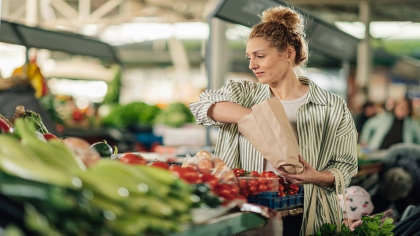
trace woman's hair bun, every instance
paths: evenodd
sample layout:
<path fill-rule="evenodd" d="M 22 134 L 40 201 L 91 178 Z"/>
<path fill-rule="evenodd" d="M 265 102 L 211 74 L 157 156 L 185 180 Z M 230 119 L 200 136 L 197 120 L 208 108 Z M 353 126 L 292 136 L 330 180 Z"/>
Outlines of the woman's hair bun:
<path fill-rule="evenodd" d="M 304 30 L 303 19 L 301 15 L 299 13 L 288 7 L 280 6 L 278 6 L 265 10 L 262 15 L 261 18 L 262 23 L 276 22 L 285 26 L 290 30 L 301 35 L 304 35 Z"/>

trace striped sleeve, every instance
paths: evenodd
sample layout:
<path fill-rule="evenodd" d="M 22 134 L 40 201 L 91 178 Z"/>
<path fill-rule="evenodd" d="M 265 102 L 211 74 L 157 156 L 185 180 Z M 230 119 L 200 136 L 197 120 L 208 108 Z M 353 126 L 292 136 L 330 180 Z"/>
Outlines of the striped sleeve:
<path fill-rule="evenodd" d="M 221 88 L 217 90 L 213 89 L 206 90 L 200 94 L 199 101 L 190 104 L 190 109 L 196 120 L 198 125 L 213 126 L 221 126 L 223 123 L 215 121 L 208 116 L 207 113 L 210 107 L 214 104 L 218 102 L 231 101 L 231 83 L 228 83 Z"/>
<path fill-rule="evenodd" d="M 335 168 L 341 170 L 344 178 L 345 189 L 350 183 L 351 179 L 357 172 L 358 167 L 357 162 L 357 131 L 356 131 L 353 119 L 344 101 L 343 107 L 344 113 L 339 126 L 337 130 L 334 142 L 334 150 L 332 156 L 325 169 L 325 170 L 329 171 L 329 169 Z M 331 191 L 335 191 L 335 187 L 327 187 L 324 189 Z M 330 171 L 334 176 L 335 178 L 339 178 L 334 171 Z M 341 186 L 338 186 L 339 191 L 341 191 Z"/>

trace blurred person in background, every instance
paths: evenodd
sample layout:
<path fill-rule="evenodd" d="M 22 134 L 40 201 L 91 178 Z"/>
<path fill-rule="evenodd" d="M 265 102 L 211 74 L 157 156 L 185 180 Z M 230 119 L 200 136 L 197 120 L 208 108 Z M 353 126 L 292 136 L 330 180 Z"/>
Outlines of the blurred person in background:
<path fill-rule="evenodd" d="M 363 147 L 367 147 L 371 151 L 387 149 L 394 144 L 401 143 L 411 143 L 420 144 L 420 127 L 418 123 L 411 118 L 412 112 L 412 107 L 411 100 L 407 98 L 395 101 L 394 107 L 391 111 L 376 115 L 367 121 L 362 129 L 360 137 L 360 143 Z"/>
<path fill-rule="evenodd" d="M 356 129 L 360 137 L 360 135 L 361 131 L 366 121 L 377 114 L 377 109 L 376 105 L 372 102 L 370 101 L 368 101 L 363 104 L 361 112 L 355 117 L 355 121 Z"/>

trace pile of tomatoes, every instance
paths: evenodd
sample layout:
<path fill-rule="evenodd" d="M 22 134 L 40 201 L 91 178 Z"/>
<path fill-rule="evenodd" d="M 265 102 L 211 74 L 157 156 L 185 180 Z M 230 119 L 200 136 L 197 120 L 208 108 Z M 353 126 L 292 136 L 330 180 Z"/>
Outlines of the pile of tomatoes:
<path fill-rule="evenodd" d="M 260 173 L 256 171 L 252 171 L 248 172 L 242 169 L 237 168 L 232 170 L 239 179 L 240 193 L 246 197 L 256 195 L 262 192 L 274 192 L 278 191 L 278 196 L 283 197 L 289 195 L 294 195 L 298 194 L 299 190 L 299 186 L 290 182 L 285 178 L 279 175 L 277 175 L 272 171 L 264 171 Z"/>

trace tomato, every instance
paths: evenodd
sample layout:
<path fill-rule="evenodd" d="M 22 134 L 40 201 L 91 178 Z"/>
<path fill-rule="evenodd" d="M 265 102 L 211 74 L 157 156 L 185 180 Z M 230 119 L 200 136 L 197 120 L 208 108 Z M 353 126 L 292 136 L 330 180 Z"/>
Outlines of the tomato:
<path fill-rule="evenodd" d="M 229 185 L 229 189 L 231 193 L 231 194 L 235 195 L 235 196 L 239 194 L 239 187 L 234 185 Z"/>
<path fill-rule="evenodd" d="M 249 196 L 249 191 L 246 189 L 241 189 L 240 192 L 240 194 L 246 197 Z"/>
<path fill-rule="evenodd" d="M 245 196 L 239 195 L 235 197 L 237 198 L 235 199 L 239 199 L 242 200 L 246 202 L 248 202 L 247 198 Z"/>
<path fill-rule="evenodd" d="M 212 188 L 216 187 L 219 183 L 219 181 L 214 175 L 210 174 L 203 174 L 201 178 L 202 180 L 202 182 L 209 184 Z"/>
<path fill-rule="evenodd" d="M 288 195 L 296 195 L 297 193 L 297 192 L 291 189 L 288 189 L 287 192 Z"/>
<path fill-rule="evenodd" d="M 235 194 L 234 196 L 231 192 L 231 187 L 229 185 L 225 184 L 220 184 L 222 185 L 219 185 L 214 188 L 214 192 L 218 195 L 228 200 L 231 200 L 235 198 Z"/>
<path fill-rule="evenodd" d="M 259 185 L 258 187 L 258 191 L 263 192 L 267 191 L 268 189 L 267 185 Z"/>
<path fill-rule="evenodd" d="M 299 187 L 295 184 L 290 184 L 289 187 L 289 189 L 291 189 L 297 192 L 299 191 Z"/>
<path fill-rule="evenodd" d="M 250 177 L 260 177 L 260 174 L 256 171 L 251 171 L 250 173 Z"/>
<path fill-rule="evenodd" d="M 278 196 L 281 197 L 285 197 L 286 195 L 283 191 L 279 191 Z"/>
<path fill-rule="evenodd" d="M 0 120 L 0 133 L 13 133 L 13 128 L 11 128 L 9 124 L 5 121 L 1 119 Z"/>
<path fill-rule="evenodd" d="M 144 157 L 136 155 L 132 153 L 125 153 L 120 156 L 119 161 L 120 161 L 127 164 L 141 165 L 145 165 L 147 164 L 147 160 Z"/>
<path fill-rule="evenodd" d="M 272 182 L 268 182 L 267 185 L 268 191 L 277 191 L 275 188 L 273 183 Z"/>
<path fill-rule="evenodd" d="M 45 133 L 47 134 L 43 134 L 44 138 L 48 141 L 49 140 L 55 139 L 56 140 L 60 140 L 58 137 L 53 134 L 49 133 Z"/>
<path fill-rule="evenodd" d="M 256 186 L 249 186 L 248 190 L 250 191 L 248 192 L 257 192 L 258 191 L 258 187 Z"/>
<path fill-rule="evenodd" d="M 269 181 L 265 178 L 260 177 L 258 180 L 260 184 L 267 184 L 267 181 Z"/>
<path fill-rule="evenodd" d="M 248 186 L 258 186 L 259 185 L 259 181 L 256 179 L 250 179 L 248 182 Z"/>
<path fill-rule="evenodd" d="M 181 166 L 176 164 L 172 164 L 169 168 L 169 170 L 173 170 L 177 169 L 182 168 Z"/>
<path fill-rule="evenodd" d="M 248 184 L 246 179 L 240 179 L 239 182 L 240 187 L 243 188 L 247 188 Z"/>
<path fill-rule="evenodd" d="M 279 191 L 284 191 L 285 188 L 284 187 L 282 184 L 279 184 L 278 191 L 281 192 Z"/>
<path fill-rule="evenodd" d="M 150 166 L 163 169 L 169 169 L 170 165 L 168 163 L 160 161 L 155 161 L 151 163 L 149 163 L 149 167 Z"/>

